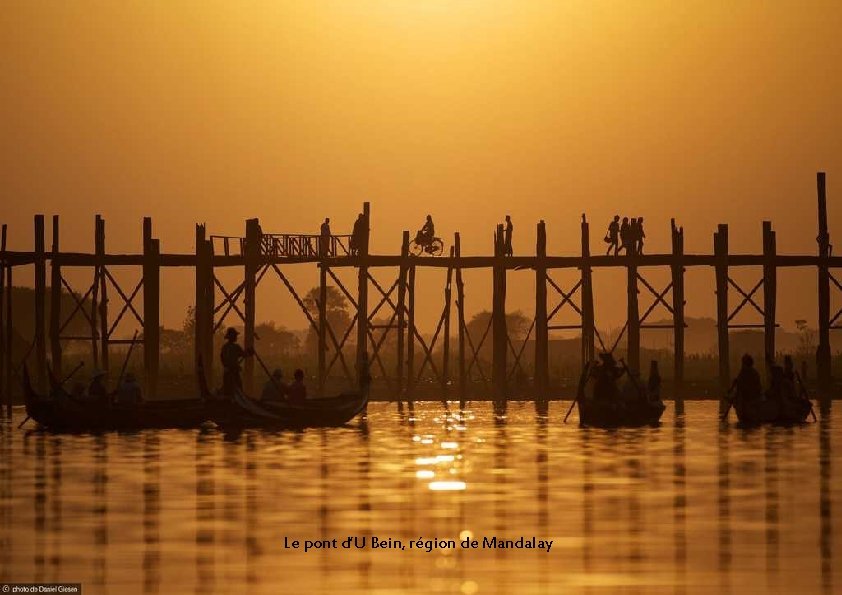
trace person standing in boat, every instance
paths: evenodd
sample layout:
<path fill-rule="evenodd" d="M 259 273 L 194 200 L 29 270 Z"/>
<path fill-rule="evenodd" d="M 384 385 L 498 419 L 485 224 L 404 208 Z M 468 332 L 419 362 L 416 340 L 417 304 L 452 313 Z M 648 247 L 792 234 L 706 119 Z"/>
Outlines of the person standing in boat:
<path fill-rule="evenodd" d="M 737 393 L 736 398 L 741 402 L 751 401 L 762 398 L 762 385 L 760 375 L 754 367 L 754 361 L 751 355 L 745 353 L 742 357 L 742 365 L 740 371 L 729 389 L 729 393 L 736 388 Z"/>
<path fill-rule="evenodd" d="M 307 392 L 306 387 L 304 384 L 304 373 L 302 369 L 296 369 L 294 372 L 294 381 L 288 388 L 287 394 L 288 396 L 288 400 L 291 404 L 298 405 L 303 404 L 307 397 Z"/>
<path fill-rule="evenodd" d="M 229 396 L 234 395 L 236 391 L 242 391 L 241 362 L 244 358 L 250 356 L 254 353 L 252 349 L 243 349 L 237 342 L 237 338 L 239 333 L 234 327 L 229 327 L 225 334 L 225 343 L 221 349 L 220 356 L 223 369 L 223 394 Z"/>
<path fill-rule="evenodd" d="M 274 402 L 283 401 L 285 397 L 288 388 L 283 381 L 282 369 L 278 368 L 273 371 L 271 378 L 268 379 L 264 385 L 261 395 L 261 401 Z"/>

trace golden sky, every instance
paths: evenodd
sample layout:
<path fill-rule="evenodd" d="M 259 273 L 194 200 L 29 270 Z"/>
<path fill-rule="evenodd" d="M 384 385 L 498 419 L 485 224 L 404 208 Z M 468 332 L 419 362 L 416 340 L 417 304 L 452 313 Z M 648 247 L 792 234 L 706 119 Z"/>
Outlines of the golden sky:
<path fill-rule="evenodd" d="M 592 242 L 599 249 L 604 226 L 614 213 L 645 216 L 650 252 L 668 249 L 670 215 L 686 226 L 687 251 L 710 252 L 716 223 L 729 222 L 735 251 L 760 251 L 761 219 L 773 219 L 781 252 L 815 252 L 815 171 L 827 170 L 832 233 L 842 234 L 842 209 L 835 203 L 842 187 L 842 3 L 813 1 L 729 2 L 466 0 L 243 1 L 78 1 L 6 0 L 0 22 L 0 100 L 3 106 L 0 219 L 10 225 L 12 247 L 29 248 L 33 213 L 61 214 L 64 246 L 90 250 L 94 213 L 107 217 L 109 250 L 140 250 L 140 217 L 151 214 L 164 251 L 192 251 L 194 222 L 207 222 L 212 233 L 241 234 L 245 217 L 259 216 L 265 231 L 315 232 L 323 216 L 332 216 L 336 233 L 348 229 L 363 199 L 372 201 L 374 252 L 397 253 L 402 229 L 416 229 L 430 212 L 447 241 L 460 229 L 466 253 L 489 253 L 493 226 L 509 212 L 516 224 L 515 253 L 533 253 L 536 220 L 547 220 L 551 253 L 568 253 L 578 248 L 579 214 L 586 212 L 593 225 Z M 780 320 L 786 327 L 795 318 L 815 319 L 815 273 L 782 276 Z M 164 311 L 166 324 L 178 323 L 189 300 L 192 278 L 186 273 L 164 277 L 172 303 Z M 712 313 L 712 274 L 702 270 L 689 278 L 688 314 Z M 531 280 L 510 289 L 510 304 L 531 312 Z M 605 323 L 622 318 L 607 298 L 596 298 Z M 489 306 L 488 292 L 477 282 L 468 298 Z M 623 276 L 604 275 L 602 286 L 622 288 Z M 430 279 L 430 296 L 440 297 L 440 282 Z M 286 320 L 287 314 L 267 309 L 265 317 Z"/>

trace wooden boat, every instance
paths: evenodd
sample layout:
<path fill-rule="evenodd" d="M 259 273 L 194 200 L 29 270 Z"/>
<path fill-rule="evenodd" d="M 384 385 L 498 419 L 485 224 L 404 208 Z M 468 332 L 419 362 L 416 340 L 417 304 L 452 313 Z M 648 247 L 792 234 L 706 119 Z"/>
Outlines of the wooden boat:
<path fill-rule="evenodd" d="M 124 406 L 80 401 L 74 398 L 56 382 L 51 379 L 52 389 L 48 396 L 37 393 L 32 386 L 28 370 L 24 366 L 23 375 L 23 385 L 27 415 L 44 427 L 56 431 L 101 431 L 179 428 L 195 428 L 208 419 L 216 414 L 215 406 L 197 398 L 142 403 L 135 406 Z"/>
<path fill-rule="evenodd" d="M 764 424 L 790 425 L 804 423 L 810 414 L 812 406 L 809 400 L 805 398 L 789 397 L 781 399 L 764 398 L 744 399 L 739 394 L 735 396 L 734 405 L 739 424 L 745 426 L 754 426 Z"/>
<path fill-rule="evenodd" d="M 209 419 L 221 427 L 279 427 L 286 428 L 331 427 L 344 425 L 366 410 L 368 397 L 358 392 L 346 392 L 334 397 L 326 398 L 310 398 L 299 404 L 292 404 L 284 401 L 272 402 L 255 401 L 240 391 L 231 398 L 218 396 L 208 387 L 201 362 L 197 368 L 200 393 L 207 403 L 226 402 L 226 407 L 212 407 L 216 414 Z"/>
<path fill-rule="evenodd" d="M 310 399 L 300 406 L 286 403 L 265 404 L 254 401 L 241 394 L 231 399 L 217 397 L 208 390 L 203 374 L 199 373 L 200 398 L 147 402 L 132 406 L 78 401 L 51 378 L 52 390 L 48 396 L 37 393 L 32 386 L 28 370 L 24 367 L 23 382 L 27 415 L 42 426 L 51 430 L 72 432 L 131 431 L 146 429 L 194 429 L 209 421 L 224 427 L 269 427 L 292 428 L 337 426 L 345 424 L 363 411 L 367 404 L 367 398 L 357 393 L 345 393 L 334 398 Z"/>
<path fill-rule="evenodd" d="M 648 396 L 642 386 L 631 384 L 623 393 L 611 398 L 603 399 L 596 398 L 594 394 L 595 379 L 590 375 L 580 381 L 577 397 L 577 404 L 579 415 L 580 425 L 601 428 L 657 426 L 666 407 L 660 399 L 653 399 Z"/>

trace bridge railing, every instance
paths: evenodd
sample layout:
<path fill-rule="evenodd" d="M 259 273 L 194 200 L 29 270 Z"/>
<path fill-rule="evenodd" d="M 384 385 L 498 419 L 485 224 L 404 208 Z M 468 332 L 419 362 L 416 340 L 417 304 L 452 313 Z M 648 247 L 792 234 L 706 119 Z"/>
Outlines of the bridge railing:
<path fill-rule="evenodd" d="M 260 241 L 260 253 L 265 256 L 282 257 L 299 257 L 308 258 L 346 256 L 351 255 L 351 235 L 333 235 L 323 237 L 317 234 L 261 234 Z M 227 256 L 243 254 L 245 238 L 235 236 L 227 236 L 213 235 L 209 238 L 213 241 L 214 253 Z"/>

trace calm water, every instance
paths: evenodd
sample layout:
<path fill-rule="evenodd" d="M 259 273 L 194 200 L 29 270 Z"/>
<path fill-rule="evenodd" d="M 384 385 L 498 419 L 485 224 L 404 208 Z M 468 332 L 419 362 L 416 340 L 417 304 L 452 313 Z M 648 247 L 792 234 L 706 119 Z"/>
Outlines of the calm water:
<path fill-rule="evenodd" d="M 842 437 L 842 428 L 829 421 L 790 429 L 720 430 L 713 402 L 690 402 L 685 420 L 675 419 L 670 407 L 661 428 L 611 432 L 579 429 L 575 423 L 561 425 L 567 403 L 552 403 L 548 418 L 537 417 L 532 404 L 511 404 L 506 418 L 495 418 L 488 403 L 476 404 L 463 414 L 436 404 L 420 404 L 410 416 L 385 403 L 372 404 L 367 425 L 297 433 L 252 431 L 230 436 L 217 431 L 166 431 L 124 435 L 62 436 L 15 429 L 24 414 L 17 410 L 12 425 L 3 420 L 0 448 L 0 581 L 82 581 L 86 593 L 160 592 L 165 593 L 393 592 L 398 591 L 474 593 L 643 592 L 842 592 L 842 567 L 831 562 L 842 550 L 842 491 L 835 473 L 842 473 L 833 449 Z M 460 536 L 553 539 L 552 551 L 520 550 L 300 550 L 284 549 L 284 538 L 310 540 L 363 536 L 409 540 L 421 538 L 459 540 Z"/>

